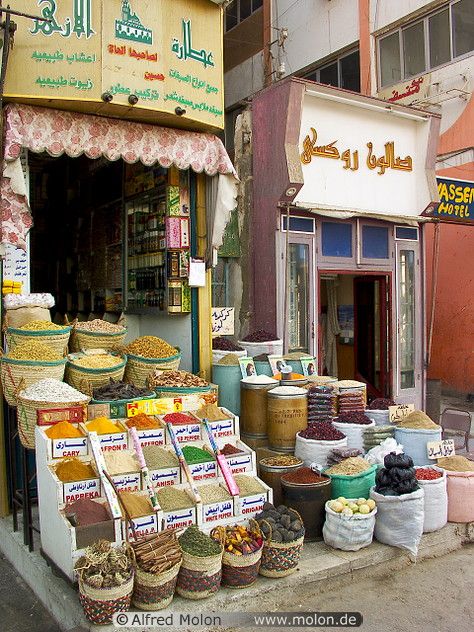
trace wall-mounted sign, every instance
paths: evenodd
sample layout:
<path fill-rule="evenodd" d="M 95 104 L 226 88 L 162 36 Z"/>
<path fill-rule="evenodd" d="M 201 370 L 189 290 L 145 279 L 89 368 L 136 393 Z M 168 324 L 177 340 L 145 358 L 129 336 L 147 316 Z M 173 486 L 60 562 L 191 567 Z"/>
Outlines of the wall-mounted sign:
<path fill-rule="evenodd" d="M 117 109 L 127 107 L 127 118 L 145 119 L 148 111 L 166 114 L 176 116 L 175 110 L 178 106 L 186 111 L 181 118 L 184 126 L 186 120 L 223 128 L 223 66 L 221 9 L 212 3 L 194 0 L 61 0 L 17 0 L 14 9 L 47 18 L 49 22 L 19 18 L 7 72 L 5 91 L 7 97 L 55 107 L 69 101 L 71 109 L 117 115 Z"/>
<path fill-rule="evenodd" d="M 405 105 L 409 105 L 421 101 L 427 97 L 431 86 L 431 74 L 428 73 L 420 77 L 385 88 L 378 91 L 377 96 L 390 102 L 395 103 L 401 103 Z"/>
<path fill-rule="evenodd" d="M 440 202 L 432 216 L 445 220 L 457 222 L 468 223 L 474 224 L 474 181 L 464 181 L 438 177 L 437 179 Z"/>
<path fill-rule="evenodd" d="M 235 309 L 227 307 L 212 307 L 212 335 L 216 336 L 229 335 L 234 335 L 234 319 Z"/>
<path fill-rule="evenodd" d="M 362 101 L 360 96 L 340 96 L 322 87 L 309 89 L 304 97 L 298 146 L 304 184 L 297 194 L 294 203 L 303 208 L 318 208 L 338 211 L 365 212 L 380 215 L 394 215 L 419 216 L 432 201 L 433 174 L 426 170 L 426 158 L 431 128 L 430 117 L 415 113 L 387 110 L 386 102 Z"/>

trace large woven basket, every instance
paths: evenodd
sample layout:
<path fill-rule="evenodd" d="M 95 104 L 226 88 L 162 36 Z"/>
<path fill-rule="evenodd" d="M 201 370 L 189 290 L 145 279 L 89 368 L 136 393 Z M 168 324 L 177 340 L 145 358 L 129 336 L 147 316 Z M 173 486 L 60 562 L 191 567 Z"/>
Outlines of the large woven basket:
<path fill-rule="evenodd" d="M 60 409 L 66 409 L 74 407 L 82 406 L 84 410 L 84 420 L 86 417 L 87 409 L 87 405 L 91 398 L 78 402 L 59 402 L 55 403 L 26 399 L 22 397 L 19 393 L 16 400 L 17 404 L 17 415 L 19 435 L 20 440 L 23 446 L 29 449 L 35 449 L 35 428 L 37 424 L 37 410 Z"/>
<path fill-rule="evenodd" d="M 6 339 L 9 350 L 13 349 L 25 341 L 35 340 L 47 345 L 52 350 L 62 356 L 66 355 L 71 332 L 71 326 L 65 326 L 61 329 L 45 330 L 34 331 L 12 328 L 8 328 L 6 332 Z"/>
<path fill-rule="evenodd" d="M 0 358 L 0 372 L 3 391 L 5 398 L 10 406 L 17 406 L 16 394 L 20 388 L 26 388 L 42 379 L 52 378 L 62 381 L 64 377 L 66 362 L 66 358 L 55 361 L 40 361 L 18 360 L 4 356 Z"/>
<path fill-rule="evenodd" d="M 65 374 L 65 381 L 84 394 L 92 395 L 93 389 L 108 384 L 111 379 L 118 381 L 123 379 L 127 362 L 127 356 L 121 354 L 122 362 L 116 366 L 98 369 L 83 367 L 74 363 L 73 359 L 68 358 Z"/>
<path fill-rule="evenodd" d="M 108 350 L 120 350 L 122 347 L 128 330 L 124 327 L 122 331 L 112 333 L 108 332 L 94 332 L 78 328 L 75 326 L 71 332 L 70 345 L 70 350 L 73 352 L 89 349 L 98 348 Z"/>
<path fill-rule="evenodd" d="M 178 577 L 176 588 L 176 592 L 184 598 L 195 600 L 202 599 L 209 597 L 219 589 L 221 583 L 222 571 L 222 560 L 223 548 L 221 553 L 217 555 L 205 557 L 200 557 L 192 555 L 183 551 L 183 558 Z"/>
<path fill-rule="evenodd" d="M 259 574 L 266 577 L 275 578 L 284 577 L 295 572 L 299 563 L 301 549 L 303 548 L 304 535 L 296 540 L 287 543 L 271 541 L 266 541 L 263 548 L 262 557 Z"/>
<path fill-rule="evenodd" d="M 149 358 L 128 354 L 127 359 L 127 364 L 125 372 L 125 381 L 134 384 L 138 387 L 148 387 L 148 377 L 156 370 L 178 370 L 181 358 L 181 352 L 175 355 L 165 358 Z"/>
<path fill-rule="evenodd" d="M 133 572 L 130 579 L 120 586 L 109 588 L 94 588 L 79 579 L 79 598 L 85 614 L 88 620 L 97 625 L 103 625 L 110 624 L 115 613 L 127 611 L 130 609 L 132 595 L 134 582 Z"/>
<path fill-rule="evenodd" d="M 170 569 L 160 574 L 155 574 L 144 571 L 139 568 L 136 571 L 134 589 L 132 600 L 133 605 L 142 610 L 158 610 L 166 608 L 172 602 L 174 595 L 179 571 L 181 564 L 181 560 Z"/>
<path fill-rule="evenodd" d="M 227 551 L 224 552 L 222 563 L 222 586 L 234 588 L 245 588 L 252 585 L 257 579 L 261 562 L 263 548 L 263 544 L 258 551 L 240 556 Z"/>

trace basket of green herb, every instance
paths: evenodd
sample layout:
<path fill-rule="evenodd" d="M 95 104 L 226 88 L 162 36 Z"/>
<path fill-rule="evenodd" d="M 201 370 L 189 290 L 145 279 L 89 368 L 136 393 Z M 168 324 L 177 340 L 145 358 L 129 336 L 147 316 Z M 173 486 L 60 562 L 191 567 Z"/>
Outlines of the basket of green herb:
<path fill-rule="evenodd" d="M 185 532 L 180 536 L 179 541 L 183 554 L 182 564 L 179 571 L 176 592 L 182 597 L 195 600 L 207 598 L 218 591 L 221 581 L 223 548 L 221 544 L 202 532 L 194 525 L 187 528 Z"/>

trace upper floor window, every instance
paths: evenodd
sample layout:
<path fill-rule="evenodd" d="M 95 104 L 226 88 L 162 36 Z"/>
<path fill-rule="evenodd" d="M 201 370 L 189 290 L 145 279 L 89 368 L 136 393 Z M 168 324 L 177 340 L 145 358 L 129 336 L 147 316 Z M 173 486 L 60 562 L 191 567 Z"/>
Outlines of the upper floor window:
<path fill-rule="evenodd" d="M 425 72 L 474 51 L 474 0 L 451 0 L 444 8 L 410 24 L 402 27 L 378 40 L 379 69 L 379 83 L 381 87 L 394 84 L 400 81 Z"/>
<path fill-rule="evenodd" d="M 319 67 L 304 76 L 304 78 L 322 83 L 358 92 L 360 91 L 360 75 L 359 52 L 360 51 L 356 50 Z"/>
<path fill-rule="evenodd" d="M 263 0 L 232 0 L 227 6 L 225 10 L 225 31 L 228 31 L 236 26 L 264 5 L 263 4 Z"/>

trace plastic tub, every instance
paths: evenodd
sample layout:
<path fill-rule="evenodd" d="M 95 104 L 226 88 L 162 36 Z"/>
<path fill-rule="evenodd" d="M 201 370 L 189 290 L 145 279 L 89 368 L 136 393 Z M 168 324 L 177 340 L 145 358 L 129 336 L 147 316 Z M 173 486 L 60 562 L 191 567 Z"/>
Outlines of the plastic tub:
<path fill-rule="evenodd" d="M 242 377 L 240 366 L 236 365 L 224 365 L 214 364 L 212 367 L 212 382 L 218 386 L 218 397 L 219 405 L 226 408 L 236 415 L 240 415 L 240 381 Z"/>
<path fill-rule="evenodd" d="M 375 478 L 378 467 L 374 464 L 367 470 L 359 474 L 352 475 L 334 474 L 329 474 L 325 469 L 324 474 L 330 477 L 332 482 L 332 498 L 335 499 L 341 496 L 347 498 L 368 498 L 370 490 L 375 484 Z"/>
<path fill-rule="evenodd" d="M 289 507 L 296 510 L 302 517 L 305 528 L 305 541 L 317 541 L 323 539 L 322 532 L 325 519 L 325 507 L 326 503 L 331 497 L 331 480 L 328 476 L 325 481 L 321 483 L 299 484 L 289 482 L 284 480 L 286 475 L 282 475 L 281 480 L 283 500 L 284 504 Z"/>
<path fill-rule="evenodd" d="M 429 465 L 433 463 L 428 457 L 427 443 L 433 441 L 440 441 L 442 432 L 441 428 L 437 429 L 416 429 L 395 427 L 395 439 L 399 444 L 403 445 L 404 453 L 412 458 L 415 466 Z"/>

